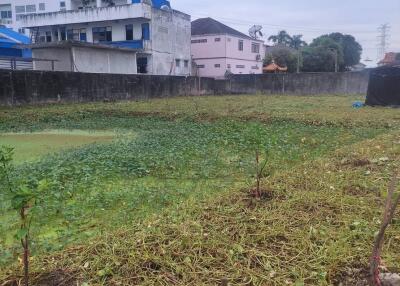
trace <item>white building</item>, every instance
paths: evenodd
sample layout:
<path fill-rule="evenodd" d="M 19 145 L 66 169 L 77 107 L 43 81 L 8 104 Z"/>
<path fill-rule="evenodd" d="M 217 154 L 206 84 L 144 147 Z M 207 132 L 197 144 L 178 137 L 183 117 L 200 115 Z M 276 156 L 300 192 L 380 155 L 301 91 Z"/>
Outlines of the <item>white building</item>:
<path fill-rule="evenodd" d="M 21 33 L 29 34 L 29 31 L 26 31 L 22 26 L 22 16 L 25 15 L 37 13 L 53 12 L 62 10 L 71 9 L 71 0 L 64 1 L 50 0 L 0 0 L 0 25 L 3 25 Z"/>
<path fill-rule="evenodd" d="M 41 43 L 41 51 L 45 48 L 42 43 L 51 43 L 63 41 L 75 41 L 114 46 L 136 50 L 137 72 L 161 75 L 190 75 L 191 67 L 191 56 L 190 47 L 191 29 L 190 16 L 181 12 L 171 9 L 168 0 L 71 0 L 66 1 L 42 0 L 12 0 L 11 9 L 11 17 L 16 20 L 10 25 L 17 29 L 22 27 L 30 30 L 33 43 Z M 25 3 L 25 14 L 13 12 L 22 12 L 22 2 Z M 1 4 L 6 0 L 0 0 Z"/>

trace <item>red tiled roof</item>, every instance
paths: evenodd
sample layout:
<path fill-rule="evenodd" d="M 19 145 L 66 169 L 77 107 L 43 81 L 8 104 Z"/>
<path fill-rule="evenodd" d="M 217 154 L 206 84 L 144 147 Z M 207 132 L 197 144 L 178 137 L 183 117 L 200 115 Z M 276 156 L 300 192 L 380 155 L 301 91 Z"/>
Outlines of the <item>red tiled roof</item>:
<path fill-rule="evenodd" d="M 288 70 L 287 67 L 281 67 L 275 63 L 274 62 L 264 67 L 263 70 L 265 72 L 272 72 L 281 71 L 283 72 Z"/>
<path fill-rule="evenodd" d="M 388 52 L 390 53 L 386 53 L 384 59 L 379 62 L 379 64 L 383 65 L 392 64 L 396 62 L 396 58 L 398 54 L 393 52 Z"/>

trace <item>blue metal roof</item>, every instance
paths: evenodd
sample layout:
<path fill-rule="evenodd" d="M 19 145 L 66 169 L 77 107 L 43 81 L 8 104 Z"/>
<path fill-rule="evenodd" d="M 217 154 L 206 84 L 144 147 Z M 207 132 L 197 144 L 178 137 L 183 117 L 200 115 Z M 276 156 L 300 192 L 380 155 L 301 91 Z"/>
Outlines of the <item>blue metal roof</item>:
<path fill-rule="evenodd" d="M 30 49 L 25 49 L 18 46 L 20 44 L 30 44 L 30 39 L 26 36 L 16 32 L 8 28 L 0 27 L 0 56 L 7 56 L 18 57 L 31 58 L 32 54 Z"/>
<path fill-rule="evenodd" d="M 12 29 L 6 28 L 0 28 L 0 36 L 2 36 L 10 40 L 15 43 L 30 44 L 30 38 L 24 35 L 14 31 Z M 2 39 L 0 39 L 0 40 L 4 40 Z"/>
<path fill-rule="evenodd" d="M 1 44 L 8 45 L 8 44 L 13 46 L 17 44 L 17 43 L 13 41 L 6 38 L 2 38 L 0 35 L 0 42 Z"/>
<path fill-rule="evenodd" d="M 167 6 L 171 8 L 170 1 L 164 0 L 152 0 L 153 6 L 154 7 L 160 9 L 163 5 Z M 139 0 L 132 0 L 132 3 L 140 3 L 143 1 Z"/>

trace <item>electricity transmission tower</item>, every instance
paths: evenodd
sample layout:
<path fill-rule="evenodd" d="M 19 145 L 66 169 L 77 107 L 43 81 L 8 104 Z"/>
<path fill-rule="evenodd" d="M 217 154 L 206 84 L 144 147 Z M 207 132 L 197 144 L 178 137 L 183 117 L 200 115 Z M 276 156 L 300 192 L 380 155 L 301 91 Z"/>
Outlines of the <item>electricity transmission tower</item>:
<path fill-rule="evenodd" d="M 378 33 L 379 33 L 378 37 L 378 41 L 377 60 L 379 61 L 383 59 L 387 50 L 390 44 L 390 28 L 389 24 L 384 24 L 378 27 Z"/>

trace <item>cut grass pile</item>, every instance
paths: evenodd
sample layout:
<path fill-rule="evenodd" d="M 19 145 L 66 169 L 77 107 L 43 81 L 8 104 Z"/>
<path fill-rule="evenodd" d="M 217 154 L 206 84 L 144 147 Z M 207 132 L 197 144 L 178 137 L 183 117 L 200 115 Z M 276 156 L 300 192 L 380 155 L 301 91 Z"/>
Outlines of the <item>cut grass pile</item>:
<path fill-rule="evenodd" d="M 66 285 L 194 285 L 305 285 L 357 284 L 365 278 L 365 269 L 374 234 L 378 227 L 387 182 L 393 168 L 399 167 L 400 151 L 397 111 L 386 109 L 369 109 L 354 110 L 349 107 L 356 98 L 334 97 L 276 97 L 245 96 L 229 97 L 181 98 L 145 102 L 28 107 L 0 110 L 1 128 L 4 132 L 61 128 L 119 131 L 120 136 L 112 142 L 84 146 L 43 157 L 38 161 L 17 166 L 16 175 L 33 179 L 50 178 L 53 197 L 41 210 L 40 219 L 34 222 L 32 235 L 33 241 L 32 278 L 37 285 L 51 285 L 50 281 Z M 9 266 L 0 269 L 0 281 L 10 281 L 21 274 L 18 263 L 10 264 L 19 254 L 18 245 L 10 240 L 16 226 L 14 215 L 3 211 L 8 206 L 3 203 L 0 217 L 4 223 L 0 227 L 0 242 L 7 247 L 0 250 L 0 260 Z M 268 165 L 262 187 L 272 195 L 260 201 L 248 195 L 255 178 L 255 150 L 267 150 Z M 384 259 L 387 266 L 399 267 L 400 249 L 399 226 L 396 220 L 388 233 Z"/>

